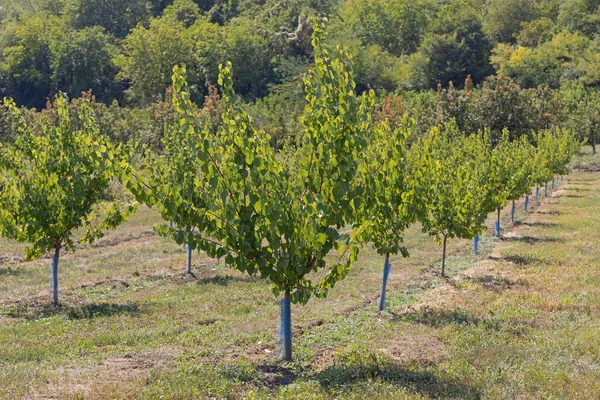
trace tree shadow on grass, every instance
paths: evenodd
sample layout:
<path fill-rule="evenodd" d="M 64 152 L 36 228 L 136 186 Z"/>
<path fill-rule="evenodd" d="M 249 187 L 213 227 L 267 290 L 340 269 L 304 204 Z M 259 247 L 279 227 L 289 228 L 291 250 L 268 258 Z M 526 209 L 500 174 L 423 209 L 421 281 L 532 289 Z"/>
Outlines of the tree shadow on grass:
<path fill-rule="evenodd" d="M 447 310 L 441 310 L 426 308 L 416 310 L 394 315 L 392 322 L 404 321 L 421 324 L 434 327 L 452 324 L 466 325 L 469 324 L 477 324 L 481 322 L 481 319 L 474 317 L 467 312 L 461 309 Z"/>
<path fill-rule="evenodd" d="M 538 227 L 557 227 L 559 224 L 551 222 L 537 222 L 515 221 L 515 226 L 519 226 Z"/>
<path fill-rule="evenodd" d="M 123 314 L 134 314 L 140 311 L 139 305 L 134 303 L 119 304 L 105 303 L 95 303 L 79 306 L 75 306 L 63 305 L 55 306 L 51 304 L 46 304 L 38 307 L 16 306 L 9 310 L 6 315 L 15 318 L 23 318 L 27 320 L 33 320 L 50 317 L 57 315 L 65 315 L 69 320 L 90 319 L 101 317 L 108 317 Z"/>
<path fill-rule="evenodd" d="M 544 215 L 560 215 L 560 212 L 556 210 L 551 210 L 553 211 L 536 211 L 536 213 Z"/>
<path fill-rule="evenodd" d="M 580 193 L 591 192 L 592 190 L 588 188 L 566 188 L 564 189 L 565 193 Z"/>
<path fill-rule="evenodd" d="M 541 263 L 539 262 L 543 261 L 538 258 L 531 256 L 509 255 L 502 257 L 494 257 L 490 256 L 489 259 L 497 261 L 503 261 L 515 264 L 520 266 L 524 266 L 534 264 Z"/>
<path fill-rule="evenodd" d="M 521 279 L 517 280 L 511 280 L 507 278 L 491 275 L 482 275 L 468 278 L 469 281 L 480 285 L 489 290 L 500 292 L 506 289 L 509 289 L 515 286 L 523 286 L 528 287 L 529 283 Z"/>
<path fill-rule="evenodd" d="M 246 283 L 258 282 L 262 279 L 258 276 L 239 276 L 221 275 L 217 275 L 212 277 L 198 278 L 197 280 L 197 284 L 202 285 L 208 285 L 212 284 L 222 286 L 227 286 L 233 282 L 248 282 Z"/>
<path fill-rule="evenodd" d="M 530 236 L 513 236 L 511 237 L 502 237 L 502 241 L 513 242 L 522 242 L 530 244 L 545 243 L 563 243 L 565 239 L 550 237 L 544 237 L 542 238 Z"/>
<path fill-rule="evenodd" d="M 20 268 L 18 269 L 14 269 L 10 267 L 5 267 L 7 268 L 0 268 L 0 276 L 17 276 L 21 275 L 25 272 L 24 269 Z"/>
<path fill-rule="evenodd" d="M 394 315 L 392 322 L 403 321 L 420 324 L 436 328 L 449 325 L 475 326 L 480 329 L 491 332 L 504 332 L 516 336 L 521 336 L 529 332 L 532 328 L 536 328 L 535 322 L 527 319 L 517 319 L 511 318 L 505 319 L 493 317 L 487 318 L 477 317 L 461 309 L 447 310 L 426 308 L 409 311 L 398 315 Z M 528 283 L 524 281 L 517 281 L 513 283 L 528 287 Z"/>
<path fill-rule="evenodd" d="M 278 364 L 261 364 L 256 366 L 256 369 L 262 373 L 263 375 L 260 380 L 263 385 L 272 390 L 282 386 L 286 386 L 295 382 L 299 375 L 291 369 Z"/>
<path fill-rule="evenodd" d="M 70 307 L 68 308 L 67 313 L 68 318 L 73 320 L 84 319 L 91 319 L 101 317 L 108 317 L 123 314 L 134 314 L 139 312 L 139 305 L 134 303 L 118 304 L 105 303 L 101 304 L 91 304 L 82 306 Z"/>
<path fill-rule="evenodd" d="M 332 365 L 312 377 L 324 388 L 338 393 L 349 386 L 375 381 L 381 381 L 402 388 L 406 388 L 416 393 L 429 398 L 446 398 L 477 399 L 481 398 L 481 393 L 474 387 L 450 379 L 446 379 L 431 371 L 424 370 L 422 365 L 403 365 L 384 354 L 366 350 L 348 352 L 336 359 Z"/>

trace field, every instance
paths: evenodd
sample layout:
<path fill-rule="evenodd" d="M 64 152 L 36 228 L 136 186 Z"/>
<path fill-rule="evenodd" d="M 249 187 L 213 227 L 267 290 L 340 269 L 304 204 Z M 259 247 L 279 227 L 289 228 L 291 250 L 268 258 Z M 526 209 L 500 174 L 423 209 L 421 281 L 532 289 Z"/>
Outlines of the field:
<path fill-rule="evenodd" d="M 376 313 L 384 260 L 368 247 L 363 248 L 355 268 L 324 300 L 312 299 L 306 306 L 293 306 L 294 363 L 277 362 L 279 308 L 267 282 L 229 270 L 224 264 L 194 253 L 193 269 L 196 277 L 185 276 L 186 252 L 181 247 L 154 234 L 152 224 L 163 223 L 153 210 L 142 208 L 128 222 L 92 246 L 83 247 L 61 258 L 60 280 L 62 308 L 50 307 L 50 257 L 24 263 L 22 245 L 2 240 L 0 264 L 0 398 L 173 399 L 212 398 L 350 399 L 355 398 L 401 399 L 408 398 L 598 398 L 600 386 L 600 172 L 576 172 L 566 177 L 548 197 L 541 197 L 538 205 L 533 198 L 529 214 L 524 213 L 522 201 L 517 204 L 517 223 L 509 224 L 509 207 L 503 211 L 503 239 L 492 237 L 492 215 L 478 256 L 473 255 L 470 241 L 454 240 L 449 241 L 448 279 L 439 278 L 441 246 L 414 226 L 405 235 L 411 258 L 392 257 L 393 266 L 388 287 L 388 311 Z M 575 162 L 596 160 L 590 155 L 585 155 Z"/>

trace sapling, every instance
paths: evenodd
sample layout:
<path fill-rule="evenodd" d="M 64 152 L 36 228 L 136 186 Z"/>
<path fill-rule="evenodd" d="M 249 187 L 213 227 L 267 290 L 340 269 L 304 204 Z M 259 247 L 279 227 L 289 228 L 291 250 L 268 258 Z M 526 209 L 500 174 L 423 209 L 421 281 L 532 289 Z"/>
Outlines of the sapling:
<path fill-rule="evenodd" d="M 199 248 L 198 235 L 212 230 L 214 223 L 206 214 L 206 186 L 210 183 L 202 176 L 202 161 L 198 158 L 203 141 L 211 138 L 202 135 L 204 130 L 195 128 L 198 122 L 196 118 L 196 107 L 186 99 L 187 94 L 181 91 L 182 81 L 174 80 L 174 86 L 179 90 L 173 93 L 173 105 L 178 117 L 171 123 L 166 125 L 162 142 L 162 150 L 159 154 L 147 151 L 144 160 L 144 170 L 136 173 L 128 183 L 130 189 L 139 201 L 155 208 L 168 224 L 155 225 L 154 229 L 159 235 L 170 238 L 180 245 L 185 244 L 187 251 L 187 274 L 192 275 L 192 251 Z M 175 69 L 176 76 L 181 77 L 186 71 L 185 67 Z"/>
<path fill-rule="evenodd" d="M 492 198 L 489 186 L 490 162 L 490 139 L 486 132 L 465 137 L 453 124 L 447 124 L 444 129 L 434 128 L 413 148 L 416 167 L 414 173 L 416 184 L 428 194 L 422 199 L 425 212 L 420 219 L 424 230 L 442 242 L 443 247 L 441 275 L 445 277 L 447 239 L 454 237 L 472 239 L 484 230 L 487 213 L 491 210 Z"/>
<path fill-rule="evenodd" d="M 107 137 L 100 134 L 89 99 L 82 99 L 76 112 L 76 120 L 70 115 L 69 102 L 65 97 L 58 95 L 54 103 L 57 115 L 55 120 L 44 114 L 40 119 L 39 131 L 33 122 L 27 120 L 25 112 L 17 107 L 11 99 L 5 99 L 4 103 L 17 122 L 19 135 L 13 145 L 3 145 L 1 149 L 4 172 L 4 193 L 1 206 L 11 215 L 10 225 L 3 230 L 6 236 L 31 245 L 25 248 L 26 260 L 38 257 L 49 251 L 53 251 L 52 276 L 53 304 L 59 305 L 58 272 L 60 250 L 74 250 L 76 242 L 92 243 L 103 235 L 104 230 L 113 229 L 125 220 L 136 209 L 135 204 L 125 205 L 118 201 L 103 203 L 102 197 L 111 182 L 129 173 L 129 161 L 130 151 L 122 145 L 113 145 Z"/>
<path fill-rule="evenodd" d="M 265 132 L 257 130 L 251 117 L 241 107 L 234 96 L 231 63 L 220 67 L 219 81 L 223 94 L 223 123 L 214 135 L 208 128 L 191 123 L 188 128 L 199 137 L 195 153 L 204 184 L 199 192 L 204 199 L 203 207 L 193 207 L 199 218 L 207 218 L 212 224 L 210 230 L 196 231 L 194 235 L 199 248 L 206 251 L 209 256 L 224 257 L 226 264 L 250 275 L 258 274 L 270 281 L 275 296 L 281 295 L 283 360 L 292 359 L 291 312 L 290 303 L 306 303 L 312 295 L 323 298 L 336 282 L 345 277 L 359 252 L 353 237 L 346 246 L 341 245 L 339 229 L 355 220 L 354 212 L 360 205 L 361 185 L 354 185 L 360 158 L 371 132 L 374 92 L 361 96 L 356 95 L 349 58 L 345 49 L 329 49 L 325 41 L 326 18 L 316 19 L 313 30 L 314 65 L 304 79 L 307 102 L 302 118 L 305 133 L 293 149 L 278 156 L 270 145 L 271 138 Z M 183 110 L 192 107 L 182 69 L 175 69 L 174 80 L 174 96 L 182 102 L 176 113 L 183 119 Z M 330 261 L 328 254 L 336 248 L 341 255 Z M 314 274 L 324 269 L 328 272 L 321 275 Z"/>
<path fill-rule="evenodd" d="M 381 295 L 378 305 L 379 312 L 385 308 L 386 288 L 391 266 L 389 259 L 391 254 L 400 254 L 408 258 L 408 250 L 402 245 L 404 230 L 416 219 L 421 202 L 415 202 L 417 197 L 425 196 L 412 181 L 407 166 L 407 152 L 406 141 L 412 132 L 414 120 L 404 117 L 396 129 L 391 129 L 387 120 L 378 123 L 369 139 L 369 144 L 362 159 L 357 179 L 364 188 L 355 226 L 356 237 L 363 243 L 371 243 L 380 255 L 385 255 Z"/>

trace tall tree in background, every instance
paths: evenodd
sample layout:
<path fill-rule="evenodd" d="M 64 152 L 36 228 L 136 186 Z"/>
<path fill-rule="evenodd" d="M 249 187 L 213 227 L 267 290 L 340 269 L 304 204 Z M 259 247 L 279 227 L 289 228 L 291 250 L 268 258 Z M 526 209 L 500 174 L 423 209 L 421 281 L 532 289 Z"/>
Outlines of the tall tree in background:
<path fill-rule="evenodd" d="M 487 12 L 484 21 L 484 30 L 494 42 L 505 43 L 511 43 L 515 41 L 515 36 L 519 31 L 521 27 L 521 23 L 529 21 L 536 17 L 535 0 L 492 0 L 486 3 Z"/>
<path fill-rule="evenodd" d="M 561 91 L 562 105 L 562 116 L 563 126 L 573 131 L 580 141 L 586 141 L 592 148 L 594 155 L 597 151 L 596 146 L 599 142 L 598 135 L 598 131 L 600 128 L 600 92 L 594 89 L 587 87 L 581 82 L 566 84 Z"/>
<path fill-rule="evenodd" d="M 62 31 L 59 21 L 55 18 L 44 20 L 38 17 L 24 19 L 20 24 L 13 23 L 6 28 L 12 31 L 7 45 L 4 49 L 4 61 L 2 65 L 2 71 L 7 80 L 7 92 L 13 96 L 15 101 L 28 107 L 42 108 L 52 91 L 52 76 L 50 47 L 51 29 L 58 29 Z"/>
<path fill-rule="evenodd" d="M 107 32 L 119 38 L 125 37 L 129 32 L 133 28 L 139 23 L 148 21 L 151 15 L 152 5 L 146 0 L 70 0 L 66 2 L 66 13 L 69 17 L 74 28 L 79 29 L 87 27 L 98 26 L 105 28 Z"/>
<path fill-rule="evenodd" d="M 164 95 L 165 89 L 170 85 L 173 65 L 178 64 L 187 64 L 190 83 L 195 86 L 201 79 L 201 71 L 196 54 L 195 48 L 196 42 L 190 30 L 186 30 L 183 25 L 168 18 L 156 18 L 151 21 L 149 27 L 137 26 L 125 39 L 122 46 L 122 53 L 114 60 L 121 70 L 119 76 L 122 79 L 129 81 L 131 85 L 130 98 L 136 99 L 142 104 L 148 104 Z"/>
<path fill-rule="evenodd" d="M 419 46 L 421 38 L 426 26 L 427 9 L 424 3 L 417 1 L 398 0 L 393 2 L 381 0 L 350 0 L 345 3 L 342 12 L 344 19 L 364 45 L 375 44 L 391 54 L 396 55 L 406 55 L 415 52 Z"/>
<path fill-rule="evenodd" d="M 52 40 L 50 44 L 52 79 L 55 91 L 65 92 L 73 96 L 78 96 L 91 89 L 97 98 L 108 102 L 118 95 L 114 81 L 117 71 L 116 67 L 113 62 L 113 58 L 116 52 L 116 48 L 112 43 L 111 36 L 104 33 L 103 29 L 99 27 L 68 31 L 63 37 Z"/>

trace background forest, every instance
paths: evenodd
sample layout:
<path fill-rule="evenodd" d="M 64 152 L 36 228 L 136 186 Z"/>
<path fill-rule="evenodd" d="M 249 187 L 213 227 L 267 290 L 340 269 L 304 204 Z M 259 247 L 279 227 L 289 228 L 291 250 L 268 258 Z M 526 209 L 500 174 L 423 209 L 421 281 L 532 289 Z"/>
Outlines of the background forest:
<path fill-rule="evenodd" d="M 585 0 L 210 0 L 0 0 L 0 95 L 11 97 L 20 105 L 39 110 L 59 91 L 75 98 L 90 90 L 96 100 L 96 114 L 104 132 L 114 139 L 125 141 L 132 139 L 159 148 L 165 122 L 173 112 L 167 93 L 174 64 L 185 63 L 194 101 L 202 106 L 197 115 L 219 125 L 219 95 L 215 89 L 219 63 L 233 62 L 234 88 L 259 126 L 269 132 L 277 145 L 301 132 L 298 117 L 305 104 L 302 79 L 312 59 L 311 17 L 322 12 L 331 15 L 330 38 L 335 43 L 344 45 L 351 52 L 358 93 L 373 88 L 378 95 L 380 112 L 392 121 L 407 112 L 417 121 L 417 132 L 426 132 L 430 127 L 455 118 L 460 129 L 470 132 L 486 128 L 498 133 L 508 127 L 514 136 L 545 128 L 563 126 L 574 129 L 580 138 L 595 146 L 595 132 L 600 122 L 600 38 L 600 0 Z M 13 134 L 5 112 L 1 114 L 3 140 L 9 140 Z"/>

